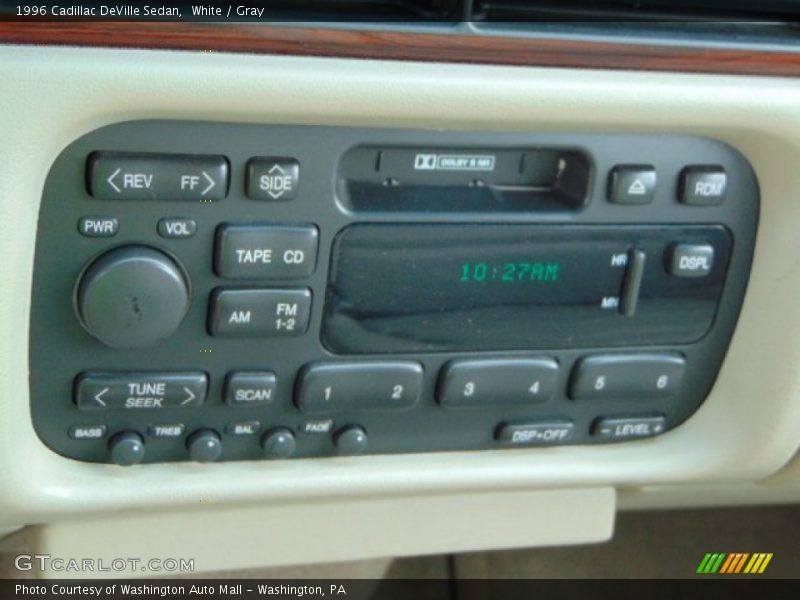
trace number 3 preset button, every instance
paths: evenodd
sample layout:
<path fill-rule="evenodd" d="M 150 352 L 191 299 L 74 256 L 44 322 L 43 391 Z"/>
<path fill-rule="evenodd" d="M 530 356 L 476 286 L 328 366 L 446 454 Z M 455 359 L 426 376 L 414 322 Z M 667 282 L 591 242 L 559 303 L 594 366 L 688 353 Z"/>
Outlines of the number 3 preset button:
<path fill-rule="evenodd" d="M 438 381 L 437 398 L 442 406 L 449 407 L 521 404 L 544 402 L 550 398 L 554 391 L 559 368 L 558 363 L 551 358 L 535 358 L 533 359 L 498 359 L 453 361 L 444 367 Z"/>
<path fill-rule="evenodd" d="M 412 361 L 383 361 L 379 362 L 317 363 L 306 366 L 299 375 L 297 387 L 296 405 L 305 412 L 331 412 L 347 410 L 387 410 L 412 408 L 417 402 L 421 393 L 423 377 L 423 368 L 419 363 Z"/>

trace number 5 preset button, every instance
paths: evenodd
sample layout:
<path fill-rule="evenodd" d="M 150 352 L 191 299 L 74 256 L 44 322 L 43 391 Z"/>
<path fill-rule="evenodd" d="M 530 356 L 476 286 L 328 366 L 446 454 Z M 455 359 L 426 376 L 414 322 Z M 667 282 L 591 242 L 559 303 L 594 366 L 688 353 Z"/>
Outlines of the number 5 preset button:
<path fill-rule="evenodd" d="M 325 412 L 349 410 L 378 410 L 405 409 L 413 407 L 419 399 L 422 390 L 423 368 L 419 363 L 412 361 L 383 361 L 379 362 L 347 363 L 317 363 L 306 366 L 299 375 L 297 387 L 296 405 L 305 412 Z"/>
<path fill-rule="evenodd" d="M 573 370 L 570 387 L 570 397 L 576 400 L 631 400 L 670 397 L 680 389 L 686 364 L 684 356 L 676 353 L 652 354 L 622 354 L 593 356 L 582 359 Z"/>
<path fill-rule="evenodd" d="M 559 369 L 558 363 L 553 359 L 542 358 L 538 359 L 497 359 L 453 361 L 445 366 L 439 378 L 437 398 L 441 406 L 452 407 L 500 404 L 519 404 L 543 402 L 549 399 L 553 394 Z"/>

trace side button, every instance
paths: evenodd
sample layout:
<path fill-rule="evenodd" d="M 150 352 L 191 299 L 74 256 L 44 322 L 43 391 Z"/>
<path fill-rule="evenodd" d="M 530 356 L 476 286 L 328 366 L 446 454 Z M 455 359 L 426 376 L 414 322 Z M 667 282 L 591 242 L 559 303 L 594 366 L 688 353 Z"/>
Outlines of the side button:
<path fill-rule="evenodd" d="M 656 416 L 602 418 L 596 421 L 592 429 L 593 437 L 610 440 L 620 440 L 651 437 L 663 433 L 666 428 L 666 418 L 662 415 Z"/>
<path fill-rule="evenodd" d="M 573 436 L 574 424 L 567 420 L 556 420 L 554 421 L 536 421 L 504 423 L 498 426 L 495 435 L 495 439 L 502 444 L 537 446 L 561 444 L 570 441 Z"/>

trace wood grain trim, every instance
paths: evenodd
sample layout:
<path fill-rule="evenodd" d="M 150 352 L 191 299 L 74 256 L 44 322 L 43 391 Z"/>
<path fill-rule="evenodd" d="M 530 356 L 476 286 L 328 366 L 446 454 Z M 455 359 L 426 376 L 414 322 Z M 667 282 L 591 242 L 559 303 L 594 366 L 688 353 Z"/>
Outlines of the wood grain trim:
<path fill-rule="evenodd" d="M 798 77 L 800 73 L 800 53 L 619 43 L 602 43 L 570 40 L 346 30 L 340 29 L 173 22 L 56 22 L 0 21 L 0 44 L 37 44 L 214 51 L 272 54 L 528 66 L 643 70 Z"/>

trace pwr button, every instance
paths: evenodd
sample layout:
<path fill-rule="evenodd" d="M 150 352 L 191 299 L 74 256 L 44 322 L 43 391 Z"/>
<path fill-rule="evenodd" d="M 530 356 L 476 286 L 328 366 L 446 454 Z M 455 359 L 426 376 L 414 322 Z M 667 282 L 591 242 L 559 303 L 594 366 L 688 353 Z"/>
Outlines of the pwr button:
<path fill-rule="evenodd" d="M 689 277 L 693 278 L 706 276 L 710 274 L 712 270 L 714 261 L 714 248 L 709 244 L 675 244 L 669 249 L 668 268 L 670 274 L 681 277 Z"/>

